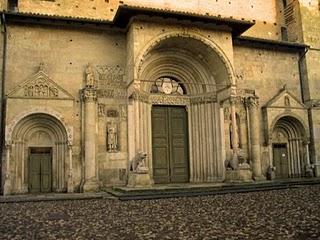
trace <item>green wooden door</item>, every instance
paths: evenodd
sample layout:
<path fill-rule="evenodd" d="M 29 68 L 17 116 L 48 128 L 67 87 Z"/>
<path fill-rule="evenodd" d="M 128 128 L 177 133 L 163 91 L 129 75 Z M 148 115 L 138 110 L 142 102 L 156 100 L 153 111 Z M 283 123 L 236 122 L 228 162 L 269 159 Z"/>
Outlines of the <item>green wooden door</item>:
<path fill-rule="evenodd" d="M 276 172 L 275 170 L 276 176 L 276 178 L 280 179 L 284 179 L 289 177 L 289 169 L 288 160 L 287 149 L 286 144 L 274 144 L 273 147 L 273 157 L 274 165 L 276 168 Z"/>
<path fill-rule="evenodd" d="M 52 176 L 51 171 L 52 173 L 51 166 L 51 150 L 48 150 L 48 148 L 42 149 L 38 148 L 36 149 L 31 149 L 30 153 L 29 162 L 29 192 L 32 193 L 46 193 L 51 192 L 51 181 Z"/>
<path fill-rule="evenodd" d="M 179 183 L 188 182 L 189 178 L 188 159 L 188 145 L 187 122 L 187 114 L 184 107 L 154 106 L 152 110 L 152 125 L 153 157 L 153 171 L 155 183 Z"/>

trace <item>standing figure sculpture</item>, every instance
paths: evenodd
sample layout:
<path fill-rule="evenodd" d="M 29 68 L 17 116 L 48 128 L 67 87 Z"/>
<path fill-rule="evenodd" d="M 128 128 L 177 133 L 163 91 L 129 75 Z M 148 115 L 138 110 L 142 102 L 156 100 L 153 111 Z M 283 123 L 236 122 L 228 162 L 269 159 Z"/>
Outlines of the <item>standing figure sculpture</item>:
<path fill-rule="evenodd" d="M 118 137 L 117 128 L 116 124 L 112 123 L 108 125 L 107 132 L 107 149 L 109 152 L 113 152 L 118 151 Z"/>
<path fill-rule="evenodd" d="M 94 70 L 92 65 L 90 64 L 88 64 L 86 68 L 85 75 L 86 73 L 86 87 L 91 88 L 95 88 L 96 86 L 94 74 Z"/>

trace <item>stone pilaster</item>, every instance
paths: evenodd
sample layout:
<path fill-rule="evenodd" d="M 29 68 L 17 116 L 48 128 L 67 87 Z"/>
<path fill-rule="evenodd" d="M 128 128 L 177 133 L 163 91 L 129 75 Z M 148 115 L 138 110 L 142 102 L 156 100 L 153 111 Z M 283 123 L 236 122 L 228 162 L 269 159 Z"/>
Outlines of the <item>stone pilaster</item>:
<path fill-rule="evenodd" d="M 69 162 L 69 170 L 67 184 L 67 192 L 69 193 L 73 193 L 74 191 L 74 187 L 73 174 L 73 170 L 72 153 L 72 144 L 70 143 L 68 143 Z"/>
<path fill-rule="evenodd" d="M 250 135 L 251 149 L 251 157 L 250 155 L 253 174 L 253 178 L 256 180 L 263 180 L 264 178 L 262 174 L 261 166 L 261 162 L 260 155 L 261 157 L 260 146 L 260 136 L 259 115 L 259 111 L 258 109 L 259 105 L 258 98 L 256 97 L 248 97 L 246 100 L 246 105 L 249 110 Z"/>
<path fill-rule="evenodd" d="M 232 133 L 231 139 L 232 143 L 233 151 L 233 156 L 231 162 L 231 166 L 233 169 L 237 169 L 239 164 L 238 163 L 238 152 L 239 148 L 238 135 L 237 127 L 236 114 L 236 104 L 237 100 L 235 97 L 231 97 L 230 102 L 231 115 Z"/>
<path fill-rule="evenodd" d="M 6 195 L 10 195 L 12 191 L 11 177 L 10 168 L 10 158 L 12 146 L 10 141 L 10 143 L 6 142 L 5 144 L 6 152 L 6 157 L 5 172 L 5 176 L 3 190 L 3 194 Z"/>
<path fill-rule="evenodd" d="M 83 90 L 83 98 L 85 105 L 85 180 L 83 188 L 83 192 L 94 192 L 98 190 L 99 186 L 96 171 L 96 110 L 97 94 L 96 89 L 88 87 Z"/>

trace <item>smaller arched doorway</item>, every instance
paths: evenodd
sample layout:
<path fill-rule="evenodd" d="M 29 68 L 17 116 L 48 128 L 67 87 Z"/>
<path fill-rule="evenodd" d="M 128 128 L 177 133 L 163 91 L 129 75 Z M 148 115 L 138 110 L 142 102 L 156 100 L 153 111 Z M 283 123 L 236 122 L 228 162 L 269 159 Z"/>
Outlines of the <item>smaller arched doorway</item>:
<path fill-rule="evenodd" d="M 308 157 L 308 148 L 306 144 L 306 131 L 303 125 L 297 118 L 290 116 L 284 116 L 279 119 L 274 126 L 272 135 L 273 143 L 273 165 L 275 168 L 276 178 L 280 179 L 305 177 L 305 169 L 309 162 Z"/>
<path fill-rule="evenodd" d="M 17 123 L 14 128 L 12 134 L 12 143 L 11 156 L 8 162 L 9 164 L 8 170 L 11 172 L 11 193 L 36 193 L 63 192 L 67 190 L 67 174 L 66 169 L 68 169 L 66 160 L 68 152 L 67 137 L 67 132 L 63 124 L 57 118 L 45 113 L 35 113 L 26 116 Z"/>

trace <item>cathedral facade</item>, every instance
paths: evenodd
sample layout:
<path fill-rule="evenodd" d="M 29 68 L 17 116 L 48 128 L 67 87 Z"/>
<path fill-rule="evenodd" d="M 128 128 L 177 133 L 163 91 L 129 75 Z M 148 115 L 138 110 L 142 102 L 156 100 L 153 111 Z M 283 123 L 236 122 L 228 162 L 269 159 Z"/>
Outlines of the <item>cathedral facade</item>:
<path fill-rule="evenodd" d="M 318 0 L 266 0 L 169 1 L 131 0 L 125 1 L 103 0 L 82 1 L 72 0 L 1 0 L 1 6 L 1 124 L 2 128 L 1 163 L 1 190 L 4 195 L 14 194 L 60 192 L 93 192 L 114 186 L 147 187 L 164 184 L 270 181 L 293 178 L 320 177 L 320 4 Z"/>

